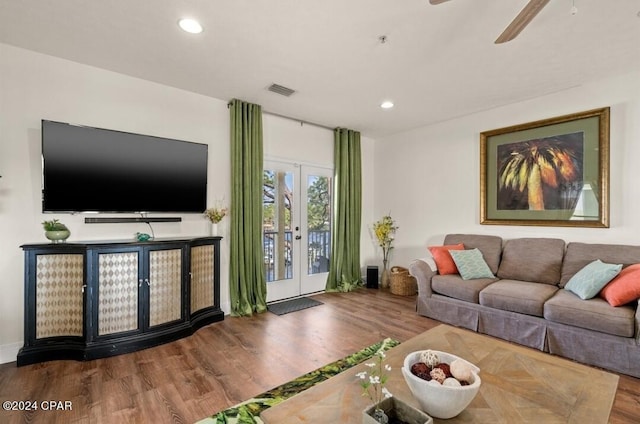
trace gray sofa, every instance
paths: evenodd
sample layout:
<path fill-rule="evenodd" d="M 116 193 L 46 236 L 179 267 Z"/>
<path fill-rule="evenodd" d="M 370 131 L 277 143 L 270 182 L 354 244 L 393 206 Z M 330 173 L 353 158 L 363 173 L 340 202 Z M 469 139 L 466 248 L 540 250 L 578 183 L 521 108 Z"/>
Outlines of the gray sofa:
<path fill-rule="evenodd" d="M 479 249 L 495 277 L 463 281 L 459 274 L 441 275 L 425 260 L 414 260 L 408 269 L 418 282 L 417 310 L 419 314 L 450 324 L 493 336 L 587 364 L 640 378 L 640 312 L 637 301 L 631 304 L 614 307 L 599 297 L 583 300 L 563 287 L 572 276 L 586 265 L 597 259 L 626 266 L 640 262 L 640 246 L 604 244 L 569 243 L 559 239 L 543 238 L 524 238 L 504 240 L 498 236 L 465 234 L 450 234 L 445 236 L 444 245 L 464 244 L 465 249 Z"/>

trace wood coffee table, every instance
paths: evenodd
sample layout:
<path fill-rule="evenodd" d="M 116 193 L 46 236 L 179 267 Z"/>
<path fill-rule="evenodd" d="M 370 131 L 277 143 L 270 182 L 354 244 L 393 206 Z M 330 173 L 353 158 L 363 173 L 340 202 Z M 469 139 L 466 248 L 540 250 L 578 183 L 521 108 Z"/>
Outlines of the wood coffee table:
<path fill-rule="evenodd" d="M 470 331 L 442 324 L 403 343 L 389 351 L 385 362 L 391 365 L 387 386 L 394 396 L 414 406 L 419 407 L 404 380 L 401 369 L 405 356 L 412 351 L 431 349 L 449 352 L 461 357 L 478 366 L 482 383 L 479 393 L 469 406 L 458 416 L 448 420 L 433 419 L 437 423 L 607 423 L 617 387 L 618 376 L 555 356 Z M 364 364 L 360 364 L 285 401 L 263 412 L 261 418 L 267 424 L 308 423 L 362 423 L 362 412 L 370 403 L 369 398 L 361 396 L 361 389 L 356 373 L 368 368 Z"/>

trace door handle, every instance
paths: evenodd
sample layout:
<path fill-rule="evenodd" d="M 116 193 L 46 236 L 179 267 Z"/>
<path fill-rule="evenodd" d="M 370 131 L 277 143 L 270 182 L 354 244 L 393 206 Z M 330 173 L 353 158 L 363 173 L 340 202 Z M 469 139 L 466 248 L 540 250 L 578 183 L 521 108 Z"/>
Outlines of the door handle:
<path fill-rule="evenodd" d="M 300 240 L 301 238 L 301 236 L 300 235 L 296 235 L 295 238 L 295 240 Z"/>

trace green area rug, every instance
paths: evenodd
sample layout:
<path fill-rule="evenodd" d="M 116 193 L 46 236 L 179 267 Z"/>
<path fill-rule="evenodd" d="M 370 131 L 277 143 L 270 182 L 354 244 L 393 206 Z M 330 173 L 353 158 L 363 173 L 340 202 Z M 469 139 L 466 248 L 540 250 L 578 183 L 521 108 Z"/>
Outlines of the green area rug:
<path fill-rule="evenodd" d="M 198 422 L 197 424 L 262 424 L 263 422 L 259 417 L 261 412 L 288 399 L 293 396 L 354 366 L 372 357 L 379 351 L 385 351 L 400 344 L 397 340 L 388 338 L 383 340 L 346 357 L 317 369 L 241 403 L 217 413 Z"/>

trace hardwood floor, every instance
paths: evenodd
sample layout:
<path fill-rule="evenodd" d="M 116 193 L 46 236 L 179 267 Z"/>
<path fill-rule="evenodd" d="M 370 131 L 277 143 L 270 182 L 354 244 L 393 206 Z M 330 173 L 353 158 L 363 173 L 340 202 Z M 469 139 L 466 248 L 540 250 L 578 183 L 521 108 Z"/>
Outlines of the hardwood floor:
<path fill-rule="evenodd" d="M 224 321 L 204 327 L 190 337 L 165 345 L 130 354 L 87 362 L 56 361 L 17 368 L 15 363 L 0 365 L 0 400 L 47 401 L 71 402 L 72 410 L 16 412 L 0 411 L 0 423 L 193 423 L 220 410 L 260 393 L 387 337 L 404 341 L 437 325 L 436 321 L 415 314 L 415 297 L 396 296 L 383 291 L 362 289 L 353 293 L 321 294 L 313 297 L 325 305 L 281 316 L 266 313 L 247 318 L 226 317 Z M 610 421 L 614 423 L 640 423 L 640 380 L 621 375 Z"/>

